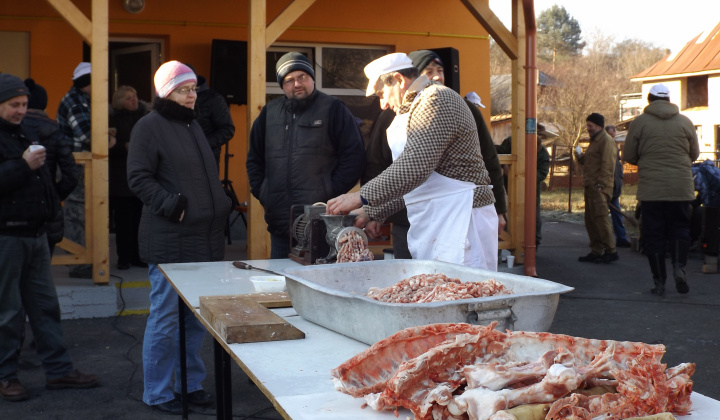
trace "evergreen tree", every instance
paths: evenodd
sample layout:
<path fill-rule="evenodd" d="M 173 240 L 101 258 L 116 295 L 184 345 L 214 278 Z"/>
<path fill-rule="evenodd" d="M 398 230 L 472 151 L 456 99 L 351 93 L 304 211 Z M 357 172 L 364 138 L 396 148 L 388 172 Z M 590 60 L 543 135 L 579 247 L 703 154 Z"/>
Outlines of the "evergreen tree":
<path fill-rule="evenodd" d="M 541 12 L 538 18 L 538 57 L 543 60 L 551 62 L 554 68 L 556 61 L 565 57 L 574 57 L 580 55 L 585 45 L 581 40 L 581 36 L 582 32 L 579 24 L 567 11 L 563 6 L 553 5 L 552 7 Z"/>

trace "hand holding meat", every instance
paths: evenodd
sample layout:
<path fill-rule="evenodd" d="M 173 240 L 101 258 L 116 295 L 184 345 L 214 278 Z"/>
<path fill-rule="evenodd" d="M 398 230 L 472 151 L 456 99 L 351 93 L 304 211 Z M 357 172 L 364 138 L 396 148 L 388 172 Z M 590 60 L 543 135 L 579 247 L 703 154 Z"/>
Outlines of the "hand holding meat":
<path fill-rule="evenodd" d="M 32 146 L 26 149 L 22 156 L 22 157 L 27 163 L 31 170 L 35 170 L 41 167 L 45 163 L 46 157 L 46 151 L 44 147 L 37 147 L 34 151 Z"/>
<path fill-rule="evenodd" d="M 341 195 L 332 199 L 327 202 L 327 213 L 336 215 L 339 214 L 347 214 L 354 210 L 361 208 L 362 204 L 360 192 L 354 192 Z"/>

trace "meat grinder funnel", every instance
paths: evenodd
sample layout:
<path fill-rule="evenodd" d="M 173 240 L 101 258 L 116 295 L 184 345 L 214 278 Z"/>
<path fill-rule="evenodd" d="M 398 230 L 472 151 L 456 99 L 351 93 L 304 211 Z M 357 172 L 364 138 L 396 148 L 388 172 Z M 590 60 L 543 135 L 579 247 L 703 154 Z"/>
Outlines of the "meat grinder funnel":
<path fill-rule="evenodd" d="M 352 226 L 357 215 L 353 214 L 343 215 L 339 215 L 321 214 L 320 216 L 327 227 L 326 240 L 330 248 L 328 255 L 324 260 L 325 263 L 330 262 L 336 259 L 338 250 L 336 245 L 338 236 L 343 229 Z"/>

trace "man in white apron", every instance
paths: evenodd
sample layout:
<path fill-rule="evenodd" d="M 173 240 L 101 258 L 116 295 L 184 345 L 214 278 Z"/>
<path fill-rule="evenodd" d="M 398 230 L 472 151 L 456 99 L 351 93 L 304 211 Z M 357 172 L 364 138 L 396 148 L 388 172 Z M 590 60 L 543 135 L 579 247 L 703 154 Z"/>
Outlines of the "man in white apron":
<path fill-rule="evenodd" d="M 354 211 L 362 207 L 356 225 L 364 225 L 371 234 L 378 230 L 379 223 L 405 205 L 411 225 L 408 235 L 408 245 L 413 258 L 437 260 L 493 270 L 497 270 L 497 231 L 498 221 L 488 175 L 481 157 L 475 122 L 462 97 L 455 92 L 418 74 L 409 57 L 402 53 L 393 53 L 377 59 L 364 68 L 369 80 L 366 96 L 379 95 L 382 108 L 390 107 L 398 114 L 388 130 L 388 140 L 393 156 L 394 163 L 378 176 L 364 185 L 359 192 L 342 195 L 328 201 L 328 213 L 336 214 Z"/>

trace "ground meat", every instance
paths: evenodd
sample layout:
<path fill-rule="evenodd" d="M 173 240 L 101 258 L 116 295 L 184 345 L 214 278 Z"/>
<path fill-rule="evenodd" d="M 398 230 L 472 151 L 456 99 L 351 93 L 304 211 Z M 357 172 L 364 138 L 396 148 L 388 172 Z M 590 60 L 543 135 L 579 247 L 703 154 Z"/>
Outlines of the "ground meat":
<path fill-rule="evenodd" d="M 354 231 L 351 231 L 341 237 L 339 241 L 341 245 L 338 251 L 337 262 L 340 263 L 349 262 L 372 261 L 374 258 L 363 238 L 360 234 Z"/>
<path fill-rule="evenodd" d="M 513 293 L 512 289 L 508 288 L 494 279 L 477 282 L 462 282 L 456 278 L 449 278 L 443 274 L 420 274 L 400 281 L 392 286 L 380 289 L 375 287 L 370 288 L 366 296 L 376 300 L 392 303 L 418 303 L 486 297 Z"/>

